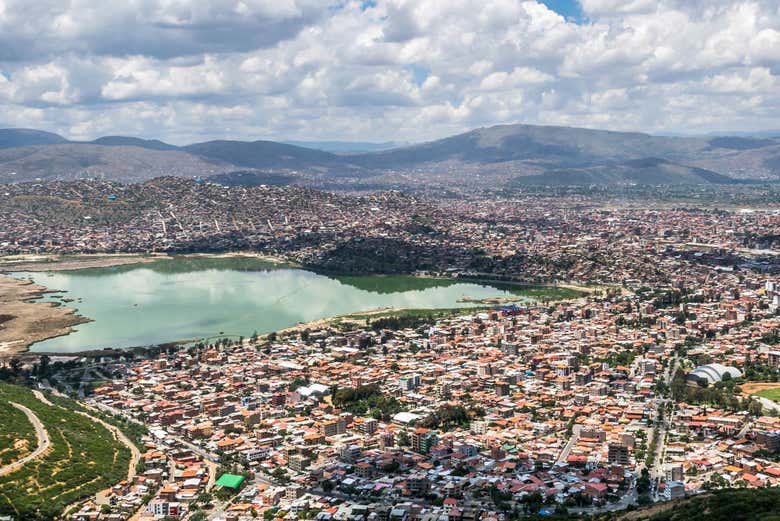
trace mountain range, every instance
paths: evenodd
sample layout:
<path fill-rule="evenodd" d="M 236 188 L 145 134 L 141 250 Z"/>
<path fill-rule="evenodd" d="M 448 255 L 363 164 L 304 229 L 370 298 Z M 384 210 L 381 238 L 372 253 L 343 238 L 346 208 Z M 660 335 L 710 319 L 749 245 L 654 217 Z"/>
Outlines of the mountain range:
<path fill-rule="evenodd" d="M 437 188 L 481 186 L 508 188 L 531 185 L 698 184 L 780 181 L 780 138 L 743 136 L 678 137 L 566 127 L 523 125 L 503 125 L 479 129 L 434 141 L 408 146 L 369 143 L 309 142 L 309 146 L 271 141 L 240 141 L 218 140 L 179 146 L 153 140 L 111 135 L 87 142 L 72 141 L 51 132 L 26 129 L 0 129 L 0 183 L 81 178 L 100 178 L 129 182 L 137 182 L 165 175 L 204 178 L 227 184 L 298 184 L 316 187 L 353 189 L 392 188 L 408 186 Z"/>

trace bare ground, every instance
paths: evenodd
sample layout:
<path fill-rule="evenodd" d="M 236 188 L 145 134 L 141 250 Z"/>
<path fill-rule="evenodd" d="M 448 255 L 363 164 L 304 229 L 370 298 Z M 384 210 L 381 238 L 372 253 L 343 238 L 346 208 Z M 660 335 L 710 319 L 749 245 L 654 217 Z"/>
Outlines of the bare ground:
<path fill-rule="evenodd" d="M 39 297 L 48 289 L 30 282 L 0 275 L 0 307 L 3 317 L 0 323 L 0 358 L 24 352 L 32 343 L 72 332 L 72 327 L 90 320 L 75 314 L 75 310 L 58 306 L 53 303 L 29 301 Z"/>
<path fill-rule="evenodd" d="M 740 387 L 743 393 L 747 395 L 751 395 L 763 390 L 779 388 L 780 386 L 780 382 L 753 382 L 749 383 L 743 384 Z"/>
<path fill-rule="evenodd" d="M 25 255 L 0 258 L 0 271 L 27 271 L 31 272 L 48 271 L 64 271 L 91 268 L 110 267 L 123 265 L 153 262 L 171 258 L 166 255 L 157 255 L 149 256 L 145 255 L 123 254 L 119 255 L 109 254 L 95 254 L 91 255 L 66 256 L 48 255 Z"/>

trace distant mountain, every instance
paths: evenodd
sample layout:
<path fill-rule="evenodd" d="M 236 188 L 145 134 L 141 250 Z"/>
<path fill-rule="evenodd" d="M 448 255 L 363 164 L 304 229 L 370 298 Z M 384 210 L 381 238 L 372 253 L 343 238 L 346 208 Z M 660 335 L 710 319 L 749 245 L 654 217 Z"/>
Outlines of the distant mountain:
<path fill-rule="evenodd" d="M 133 182 L 163 175 L 204 178 L 227 185 L 294 184 L 331 189 L 436 188 L 490 186 L 498 188 L 535 184 L 675 184 L 732 183 L 735 179 L 768 182 L 780 182 L 780 138 L 737 136 L 676 137 L 556 126 L 503 125 L 475 130 L 431 142 L 385 150 L 346 151 L 350 147 L 371 149 L 385 145 L 372 143 L 306 142 L 331 151 L 271 141 L 211 141 L 178 147 L 161 141 L 109 135 L 90 142 L 72 142 L 52 133 L 19 129 L 0 130 L 0 183 L 39 179 L 72 179 L 82 177 L 96 177 Z"/>
<path fill-rule="evenodd" d="M 733 184 L 740 181 L 705 169 L 681 165 L 657 158 L 644 158 L 616 163 L 580 168 L 572 168 L 546 171 L 542 174 L 526 176 L 518 176 L 512 180 L 511 185 L 586 185 L 637 184 L 656 185 L 707 184 Z"/>
<path fill-rule="evenodd" d="M 286 141 L 283 143 L 296 146 L 320 150 L 337 154 L 355 154 L 388 150 L 405 146 L 409 143 L 389 142 L 380 143 L 360 142 L 330 141 Z"/>
<path fill-rule="evenodd" d="M 163 151 L 147 149 L 131 146 L 107 146 L 103 145 L 66 143 L 61 144 L 30 146 L 0 149 L 0 183 L 29 181 L 34 180 L 68 180 L 86 178 L 97 178 L 127 182 L 138 182 L 162 176 L 203 177 L 230 170 L 235 170 L 235 166 L 202 158 L 180 151 Z"/>
<path fill-rule="evenodd" d="M 177 146 L 168 144 L 156 139 L 150 140 L 132 137 L 116 136 L 106 136 L 94 140 L 88 143 L 99 145 L 108 146 L 132 146 L 154 150 L 179 150 Z"/>
<path fill-rule="evenodd" d="M 43 131 L 28 129 L 0 129 L 0 149 L 4 148 L 19 147 L 35 145 L 44 145 L 66 143 L 66 139 L 56 134 Z"/>
<path fill-rule="evenodd" d="M 582 166 L 600 162 L 644 158 L 650 153 L 658 154 L 668 159 L 687 157 L 691 152 L 705 148 L 709 141 L 705 139 L 653 136 L 646 134 L 607 131 L 565 127 L 522 125 L 503 125 L 474 130 L 466 133 L 431 142 L 403 148 L 353 157 L 351 159 L 359 164 L 395 168 L 426 163 L 456 160 L 461 162 L 486 164 L 513 161 L 538 161 L 557 164 Z"/>
<path fill-rule="evenodd" d="M 780 129 L 770 129 L 772 130 L 749 131 L 739 131 L 717 132 L 712 132 L 707 134 L 708 137 L 730 136 L 737 137 L 760 138 L 780 138 Z"/>
<path fill-rule="evenodd" d="M 181 150 L 206 158 L 228 162 L 234 165 L 250 168 L 267 169 L 291 169 L 321 167 L 336 165 L 342 163 L 342 159 L 337 155 L 327 152 L 270 141 L 258 141 L 250 142 L 217 140 L 185 146 Z"/>

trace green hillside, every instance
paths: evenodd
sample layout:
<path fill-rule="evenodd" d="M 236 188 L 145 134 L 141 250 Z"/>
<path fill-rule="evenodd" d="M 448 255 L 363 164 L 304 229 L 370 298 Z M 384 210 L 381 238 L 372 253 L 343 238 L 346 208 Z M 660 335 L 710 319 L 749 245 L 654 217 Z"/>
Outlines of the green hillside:
<path fill-rule="evenodd" d="M 0 383 L 0 404 L 17 403 L 28 407 L 44 425 L 51 440 L 51 449 L 17 470 L 0 478 L 0 515 L 11 515 L 18 521 L 52 519 L 75 501 L 93 494 L 126 478 L 130 457 L 129 450 L 115 439 L 111 432 L 88 418 L 76 413 L 80 406 L 70 400 L 48 396 L 53 405 L 48 405 L 37 399 L 28 388 Z M 0 426 L 0 439 L 29 435 L 24 423 L 1 421 Z"/>

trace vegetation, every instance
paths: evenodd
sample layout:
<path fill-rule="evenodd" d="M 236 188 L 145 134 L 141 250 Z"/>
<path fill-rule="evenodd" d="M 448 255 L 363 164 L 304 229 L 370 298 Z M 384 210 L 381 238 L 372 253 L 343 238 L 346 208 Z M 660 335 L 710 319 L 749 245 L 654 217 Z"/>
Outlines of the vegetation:
<path fill-rule="evenodd" d="M 0 418 L 2 418 L 2 423 L 0 427 L 0 467 L 9 464 L 25 456 L 34 450 L 37 442 L 33 426 L 23 412 L 4 401 L 0 403 Z"/>
<path fill-rule="evenodd" d="M 427 428 L 448 430 L 457 427 L 467 427 L 473 418 L 484 416 L 484 411 L 477 409 L 468 409 L 460 405 L 442 405 L 433 413 L 420 421 L 419 426 Z"/>
<path fill-rule="evenodd" d="M 53 397 L 48 397 L 56 406 L 49 406 L 36 399 L 28 388 L 0 383 L 0 403 L 15 402 L 24 405 L 33 411 L 46 428 L 52 443 L 51 449 L 42 456 L 30 462 L 17 471 L 0 478 L 0 515 L 10 515 L 19 521 L 52 519 L 73 502 L 108 487 L 126 477 L 130 458 L 129 450 L 116 440 L 106 428 L 75 412 L 81 407 L 69 400 Z"/>
<path fill-rule="evenodd" d="M 776 387 L 778 388 L 768 389 L 762 390 L 755 393 L 757 395 L 775 401 L 780 401 L 780 387 Z"/>
<path fill-rule="evenodd" d="M 740 379 L 732 379 L 726 376 L 722 381 L 710 386 L 705 386 L 703 381 L 699 386 L 688 385 L 685 373 L 681 371 L 677 371 L 672 380 L 670 388 L 672 397 L 675 401 L 681 401 L 693 404 L 706 404 L 732 411 L 739 411 L 746 410 L 755 415 L 760 415 L 762 410 L 761 403 L 751 398 L 740 398 L 739 384 L 744 382 Z"/>
<path fill-rule="evenodd" d="M 780 512 L 776 509 L 780 501 L 780 489 L 774 488 L 763 488 L 759 489 L 731 489 L 717 490 L 705 495 L 696 496 L 678 503 L 670 503 L 669 508 L 657 513 L 649 513 L 645 516 L 641 515 L 641 511 L 633 514 L 632 519 L 636 521 L 780 521 Z"/>
<path fill-rule="evenodd" d="M 344 388 L 336 390 L 333 395 L 332 402 L 337 407 L 343 408 L 347 411 L 355 415 L 364 415 L 369 414 L 374 417 L 386 421 L 401 410 L 401 405 L 395 398 L 382 393 L 378 385 L 365 385 L 354 388 Z"/>

